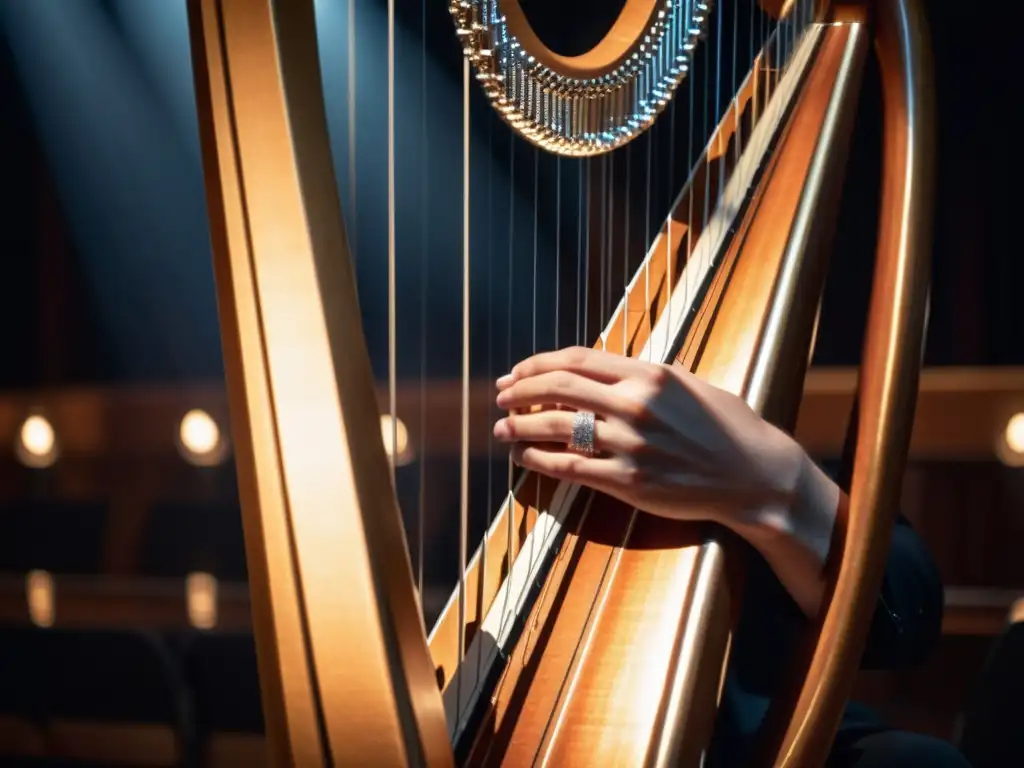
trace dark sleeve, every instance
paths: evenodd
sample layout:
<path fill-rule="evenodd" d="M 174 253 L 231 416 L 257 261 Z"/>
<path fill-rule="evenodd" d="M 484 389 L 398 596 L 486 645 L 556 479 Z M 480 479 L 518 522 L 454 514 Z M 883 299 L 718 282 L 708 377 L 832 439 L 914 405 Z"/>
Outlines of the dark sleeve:
<path fill-rule="evenodd" d="M 910 666 L 921 662 L 935 646 L 940 636 L 944 605 L 944 590 L 939 572 L 925 544 L 904 517 L 900 516 L 895 524 L 883 582 L 862 661 L 862 669 L 889 669 Z"/>
<path fill-rule="evenodd" d="M 863 669 L 890 669 L 911 666 L 920 662 L 929 654 L 940 638 L 944 606 L 944 590 L 940 574 L 925 544 L 903 515 L 899 515 L 894 526 L 883 581 L 861 664 Z M 850 490 L 859 420 L 859 393 L 856 393 L 850 415 L 842 458 L 833 477 L 847 494 Z"/>

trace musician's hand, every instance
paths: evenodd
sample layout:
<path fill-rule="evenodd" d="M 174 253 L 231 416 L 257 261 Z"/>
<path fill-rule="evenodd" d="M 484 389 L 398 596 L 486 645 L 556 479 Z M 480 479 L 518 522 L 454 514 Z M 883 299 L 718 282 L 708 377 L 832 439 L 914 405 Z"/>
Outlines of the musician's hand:
<path fill-rule="evenodd" d="M 642 510 L 671 518 L 717 518 L 750 508 L 784 503 L 794 492 L 803 464 L 803 452 L 792 438 L 757 416 L 742 399 L 708 384 L 678 367 L 656 364 L 584 348 L 574 348 L 536 355 L 522 362 L 498 382 L 497 405 L 512 412 L 541 405 L 545 411 L 510 414 L 495 425 L 494 434 L 500 440 L 511 443 L 514 462 L 544 474 L 596 488 Z M 566 450 L 572 436 L 574 410 L 596 413 L 594 444 L 597 456 L 586 456 Z"/>
<path fill-rule="evenodd" d="M 740 398 L 704 382 L 679 367 L 655 364 L 583 348 L 573 348 L 530 357 L 498 381 L 497 406 L 511 412 L 493 427 L 496 438 L 512 444 L 512 457 L 518 464 L 543 474 L 592 487 L 643 511 L 674 519 L 712 520 L 732 528 L 759 549 L 801 606 L 810 614 L 816 610 L 824 587 L 820 569 L 828 554 L 833 526 L 846 500 L 836 485 L 814 464 L 793 438 L 759 417 Z M 575 411 L 596 413 L 594 456 L 569 451 Z"/>

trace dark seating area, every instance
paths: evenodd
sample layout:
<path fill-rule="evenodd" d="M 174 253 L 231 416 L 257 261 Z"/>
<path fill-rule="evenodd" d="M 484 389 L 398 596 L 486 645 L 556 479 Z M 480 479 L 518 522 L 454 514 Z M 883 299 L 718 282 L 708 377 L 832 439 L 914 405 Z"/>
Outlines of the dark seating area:
<path fill-rule="evenodd" d="M 241 524 L 241 514 L 237 504 L 155 504 L 149 510 L 142 544 L 141 567 L 143 575 L 161 577 L 182 577 L 195 570 L 210 573 L 221 580 L 245 582 L 247 578 L 244 542 Z"/>
<path fill-rule="evenodd" d="M 244 633 L 197 633 L 163 635 L 141 631 L 79 631 L 5 626 L 0 632 L 0 765 L 111 766 L 206 768 L 266 765 L 262 715 L 253 637 Z"/>
<path fill-rule="evenodd" d="M 963 714 L 959 746 L 975 768 L 998 768 L 1019 763 L 1022 741 L 1020 733 L 1020 725 L 1024 716 L 1024 620 L 1024 603 L 1018 602 L 1003 633 L 995 640 Z"/>
<path fill-rule="evenodd" d="M 0 573 L 23 572 L 33 569 L 39 569 L 61 574 L 92 575 L 101 572 L 105 531 L 107 527 L 107 506 L 100 503 L 78 503 L 52 500 L 47 501 L 6 504 L 0 508 Z"/>
<path fill-rule="evenodd" d="M 241 519 L 237 503 L 150 503 L 138 528 L 134 573 L 121 575 L 105 571 L 104 553 L 110 524 L 105 504 L 36 501 L 0 506 L 0 765 L 163 768 L 250 768 L 267 763 L 254 641 L 249 626 L 249 602 Z M 186 576 L 199 570 L 216 577 L 217 632 L 192 629 Z M 51 608 L 44 627 L 30 612 L 26 572 L 46 571 Z"/>
<path fill-rule="evenodd" d="M 264 724 L 256 662 L 256 650 L 252 635 L 240 633 L 196 634 L 190 638 L 185 649 L 186 673 L 194 699 L 194 721 L 201 766 L 260 766 L 267 761 L 263 738 Z"/>

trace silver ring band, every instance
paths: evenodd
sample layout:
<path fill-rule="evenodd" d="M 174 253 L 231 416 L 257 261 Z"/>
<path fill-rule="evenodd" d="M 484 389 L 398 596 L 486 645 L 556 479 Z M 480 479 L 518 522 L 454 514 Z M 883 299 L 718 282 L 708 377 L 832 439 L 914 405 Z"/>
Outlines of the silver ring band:
<path fill-rule="evenodd" d="M 581 411 L 574 414 L 573 424 L 569 449 L 580 454 L 591 456 L 595 455 L 595 433 L 596 417 L 593 412 Z"/>

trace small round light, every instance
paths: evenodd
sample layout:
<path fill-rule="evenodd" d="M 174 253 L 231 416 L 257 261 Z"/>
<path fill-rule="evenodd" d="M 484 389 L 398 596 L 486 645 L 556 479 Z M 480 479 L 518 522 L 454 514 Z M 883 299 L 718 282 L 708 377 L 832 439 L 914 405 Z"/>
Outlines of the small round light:
<path fill-rule="evenodd" d="M 1004 438 L 1007 448 L 1012 452 L 1019 455 L 1024 453 L 1024 413 L 1015 413 L 1008 421 L 1005 429 Z"/>
<path fill-rule="evenodd" d="M 181 420 L 178 432 L 178 444 L 184 458 L 191 463 L 198 466 L 211 466 L 220 463 L 226 454 L 226 443 L 217 422 L 206 412 L 200 409 L 193 409 L 186 413 Z"/>
<path fill-rule="evenodd" d="M 218 621 L 218 580 L 211 574 L 204 572 L 192 572 L 186 576 L 186 596 L 187 610 L 190 624 L 195 628 L 207 630 L 215 628 Z"/>
<path fill-rule="evenodd" d="M 54 428 L 47 418 L 39 414 L 34 414 L 25 419 L 19 431 L 16 447 L 16 454 L 21 463 L 32 468 L 43 468 L 51 466 L 56 462 L 58 454 L 56 434 Z"/>
<path fill-rule="evenodd" d="M 52 627 L 55 620 L 55 600 L 53 578 L 49 572 L 42 570 L 34 570 L 27 573 L 25 581 L 26 598 L 30 619 L 34 625 L 41 627 Z"/>
<path fill-rule="evenodd" d="M 383 414 L 380 418 L 381 431 L 385 452 L 390 459 L 394 455 L 396 466 L 403 466 L 410 463 L 414 457 L 411 449 L 408 431 L 403 421 L 399 418 L 394 419 L 388 414 Z"/>

